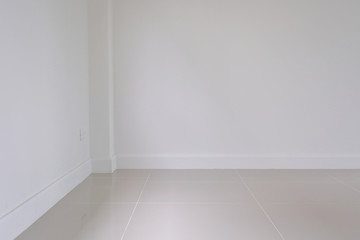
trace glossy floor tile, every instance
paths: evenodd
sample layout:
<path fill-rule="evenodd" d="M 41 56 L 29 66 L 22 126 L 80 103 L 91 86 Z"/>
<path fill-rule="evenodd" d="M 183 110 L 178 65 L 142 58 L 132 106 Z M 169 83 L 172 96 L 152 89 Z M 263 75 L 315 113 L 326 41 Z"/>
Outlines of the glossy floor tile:
<path fill-rule="evenodd" d="M 42 217 L 17 239 L 36 240 L 63 240 L 67 239 L 86 240 L 106 239 L 115 240 L 122 235 L 134 208 L 136 204 L 67 204 L 59 203 Z"/>
<path fill-rule="evenodd" d="M 64 202 L 73 203 L 116 203 L 137 202 L 139 196 L 145 184 L 145 181 L 133 180 L 124 180 L 120 179 L 112 180 L 104 178 L 95 178 L 94 180 L 92 177 L 86 180 L 77 188 L 68 194 L 63 200 Z"/>
<path fill-rule="evenodd" d="M 281 240 L 281 238 L 276 230 L 264 215 L 262 211 L 255 206 L 248 206 L 232 204 L 139 204 L 123 240 L 137 240 L 141 239 L 154 240 L 200 240 L 217 240 L 221 239 L 232 240 L 247 239 L 270 240 Z"/>
<path fill-rule="evenodd" d="M 248 180 L 259 181 L 265 180 L 266 181 L 294 182 L 298 181 L 307 182 L 305 181 L 313 182 L 317 181 L 319 182 L 330 181 L 334 181 L 334 179 L 329 173 L 329 171 L 323 170 L 266 170 L 239 170 L 239 175 L 240 173 L 241 178 Z"/>
<path fill-rule="evenodd" d="M 222 181 L 239 181 L 238 171 L 234 170 L 191 170 L 153 170 L 149 179 L 149 181 L 185 181 L 189 182 L 198 181 L 202 182 L 205 181 L 213 181 L 217 182 Z"/>
<path fill-rule="evenodd" d="M 245 187 L 240 181 L 234 182 L 162 182 L 151 182 L 149 181 L 146 186 L 140 199 L 140 202 L 151 203 L 247 203 L 254 202 L 250 194 Z"/>
<path fill-rule="evenodd" d="M 271 216 L 276 226 L 279 228 L 285 239 L 298 240 L 341 240 L 356 240 L 360 239 L 360 204 L 275 204 L 271 205 L 265 205 L 264 207 Z"/>
<path fill-rule="evenodd" d="M 251 181 L 245 181 L 246 183 L 260 202 L 265 203 L 336 203 L 360 203 L 360 193 L 349 187 L 339 182 L 320 182 L 316 181 L 312 182 L 307 181 L 305 182 L 281 182 Z"/>
<path fill-rule="evenodd" d="M 360 170 L 118 170 L 112 174 L 93 174 L 66 196 L 35 223 L 16 239 L 21 240 L 139 240 L 181 240 L 213 240 L 222 239 L 271 240 L 275 239 L 284 240 L 351 240 L 360 239 Z"/>
<path fill-rule="evenodd" d="M 336 171 L 330 172 L 330 175 L 335 179 L 338 181 L 342 182 L 343 184 L 348 186 L 356 190 L 356 191 L 360 191 L 360 175 L 358 170 L 344 170 L 340 171 Z"/>

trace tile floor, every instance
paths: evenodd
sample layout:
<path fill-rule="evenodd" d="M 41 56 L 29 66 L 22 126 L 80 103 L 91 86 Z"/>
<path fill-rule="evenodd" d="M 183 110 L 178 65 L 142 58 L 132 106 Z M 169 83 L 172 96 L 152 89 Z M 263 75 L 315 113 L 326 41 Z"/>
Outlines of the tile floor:
<path fill-rule="evenodd" d="M 296 240 L 360 240 L 360 170 L 119 170 L 112 174 L 93 174 L 64 198 L 54 207 L 21 235 L 16 239 L 21 240 L 153 240 Z"/>

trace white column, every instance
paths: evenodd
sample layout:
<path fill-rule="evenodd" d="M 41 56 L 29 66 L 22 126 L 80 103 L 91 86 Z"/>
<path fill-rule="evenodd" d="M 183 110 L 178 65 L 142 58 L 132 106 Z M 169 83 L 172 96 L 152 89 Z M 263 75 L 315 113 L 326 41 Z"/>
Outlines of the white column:
<path fill-rule="evenodd" d="M 93 172 L 113 172 L 116 168 L 116 159 L 114 153 L 114 119 L 113 115 L 114 101 L 113 74 L 112 19 L 112 0 L 89 0 L 89 51 L 89 65 L 90 109 L 90 153 L 92 160 L 93 168 Z"/>

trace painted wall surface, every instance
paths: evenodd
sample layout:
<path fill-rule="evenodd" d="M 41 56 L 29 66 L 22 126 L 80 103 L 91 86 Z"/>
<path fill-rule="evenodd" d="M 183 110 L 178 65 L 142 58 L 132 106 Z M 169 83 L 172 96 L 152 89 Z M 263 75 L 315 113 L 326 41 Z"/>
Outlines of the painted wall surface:
<path fill-rule="evenodd" d="M 16 234 L 42 214 L 73 187 L 84 179 L 84 175 L 89 174 L 91 170 L 88 166 L 83 173 L 75 178 L 67 178 L 85 164 L 89 164 L 89 149 L 87 137 L 80 141 L 80 128 L 86 133 L 88 126 L 88 71 L 87 0 L 82 0 L 2 0 L 0 4 L 0 147 L 0 239 L 12 239 Z M 33 205 L 36 200 L 38 205 Z M 48 190 L 52 195 L 47 194 Z"/>
<path fill-rule="evenodd" d="M 163 156 L 162 162 L 168 167 L 174 166 L 171 162 L 173 157 L 218 157 L 220 162 L 222 156 L 248 156 L 250 161 L 256 161 L 256 157 L 338 157 L 360 155 L 360 44 L 360 2 L 353 0 L 276 1 L 190 0 L 179 1 L 167 0 L 114 0 L 113 14 L 115 97 L 115 135 L 116 153 L 119 157 L 130 161 L 129 166 L 141 167 L 143 163 L 134 161 L 146 161 Z"/>
<path fill-rule="evenodd" d="M 114 168 L 112 160 L 114 154 L 113 139 L 114 130 L 113 127 L 113 98 L 112 43 L 112 21 L 111 17 L 112 9 L 111 0 L 89 0 L 88 12 L 89 26 L 89 79 L 90 101 L 90 153 L 93 165 L 94 172 L 111 172 Z"/>

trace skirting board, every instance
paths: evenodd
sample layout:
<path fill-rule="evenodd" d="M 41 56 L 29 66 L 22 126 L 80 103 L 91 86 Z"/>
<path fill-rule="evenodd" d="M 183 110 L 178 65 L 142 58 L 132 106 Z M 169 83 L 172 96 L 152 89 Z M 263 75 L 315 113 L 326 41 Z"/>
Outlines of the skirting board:
<path fill-rule="evenodd" d="M 360 169 L 360 156 L 329 156 L 311 157 L 281 156 L 277 157 L 255 156 L 231 156 L 227 155 L 191 156 L 176 156 L 154 155 L 123 155 L 117 157 L 117 165 L 118 169 Z"/>
<path fill-rule="evenodd" d="M 92 159 L 92 167 L 93 173 L 111 173 L 115 171 L 117 167 L 117 159 L 116 157 L 112 157 L 112 158 L 97 160 L 99 159 Z"/>
<path fill-rule="evenodd" d="M 16 208 L 0 219 L 0 240 L 13 240 L 38 219 L 81 182 L 91 174 L 91 162 L 88 160 L 78 165 L 63 176 L 59 178 L 24 202 Z"/>

